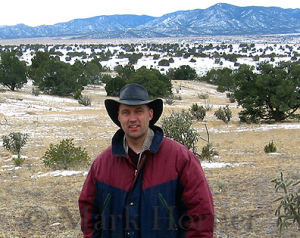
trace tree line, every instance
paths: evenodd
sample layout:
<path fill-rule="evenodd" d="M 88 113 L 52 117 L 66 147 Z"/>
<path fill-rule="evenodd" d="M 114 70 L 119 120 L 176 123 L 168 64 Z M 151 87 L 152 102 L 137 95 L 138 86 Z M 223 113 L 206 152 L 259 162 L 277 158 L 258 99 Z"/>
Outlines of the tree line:
<path fill-rule="evenodd" d="M 257 123 L 261 121 L 269 121 L 273 120 L 278 122 L 290 118 L 299 118 L 299 114 L 295 114 L 300 107 L 300 61 L 292 62 L 281 62 L 275 66 L 266 61 L 260 63 L 257 67 L 246 65 L 241 65 L 238 69 L 234 70 L 228 68 L 218 69 L 213 69 L 199 79 L 218 86 L 218 91 L 228 91 L 230 96 L 234 98 L 243 108 L 239 115 L 241 121 L 246 122 L 253 122 Z"/>
<path fill-rule="evenodd" d="M 109 69 L 101 65 L 100 59 L 96 57 L 87 62 L 76 60 L 74 64 L 70 64 L 60 60 L 59 56 L 53 56 L 50 52 L 44 51 L 38 51 L 32 59 L 30 66 L 26 66 L 25 62 L 20 60 L 17 51 L 5 51 L 1 53 L 0 72 L 0 83 L 4 86 L 13 91 L 22 88 L 27 82 L 29 78 L 33 80 L 33 85 L 46 94 L 62 96 L 74 96 L 78 97 L 86 85 L 91 84 L 99 84 L 103 83 L 107 84 L 107 92 L 108 96 L 118 96 L 119 88 L 130 82 L 138 82 L 144 86 L 149 90 L 151 96 L 156 97 L 165 97 L 171 94 L 171 74 L 167 76 L 154 69 L 148 69 L 144 67 L 135 71 L 133 64 L 137 59 L 133 58 L 139 54 L 133 54 L 128 65 L 124 66 L 118 65 L 115 69 L 118 75 L 115 79 L 106 73 Z M 189 67 L 181 67 L 172 71 L 172 75 L 181 79 L 194 79 L 196 76 L 196 71 Z"/>
<path fill-rule="evenodd" d="M 77 99 L 81 97 L 81 93 L 88 84 L 99 84 L 104 83 L 106 92 L 108 96 L 118 96 L 120 89 L 125 85 L 129 83 L 139 83 L 148 89 L 150 97 L 160 97 L 165 98 L 172 95 L 172 87 L 171 80 L 196 80 L 205 81 L 212 84 L 218 85 L 218 90 L 223 92 L 227 91 L 229 95 L 237 101 L 243 108 L 239 115 L 242 122 L 256 122 L 271 120 L 278 121 L 282 121 L 288 118 L 300 117 L 296 113 L 300 106 L 300 61 L 290 62 L 282 62 L 275 66 L 266 61 L 261 63 L 256 67 L 247 65 L 240 65 L 238 69 L 223 68 L 210 70 L 205 76 L 199 77 L 194 69 L 187 65 L 183 65 L 178 68 L 170 68 L 166 74 L 162 74 L 159 70 L 151 68 L 149 69 L 144 66 L 138 69 L 135 69 L 132 62 L 125 66 L 118 65 L 114 68 L 118 75 L 114 77 L 104 73 L 109 70 L 101 65 L 100 59 L 96 57 L 87 62 L 82 62 L 77 59 L 73 65 L 66 62 L 61 61 L 59 57 L 51 55 L 48 51 L 37 51 L 31 62 L 31 66 L 26 66 L 25 62 L 20 60 L 17 51 L 3 51 L 1 54 L 0 71 L 0 83 L 4 86 L 13 91 L 22 88 L 27 82 L 29 78 L 33 80 L 33 85 L 46 94 L 62 96 L 72 96 Z M 132 60 L 134 61 L 140 57 L 140 54 L 132 54 Z"/>

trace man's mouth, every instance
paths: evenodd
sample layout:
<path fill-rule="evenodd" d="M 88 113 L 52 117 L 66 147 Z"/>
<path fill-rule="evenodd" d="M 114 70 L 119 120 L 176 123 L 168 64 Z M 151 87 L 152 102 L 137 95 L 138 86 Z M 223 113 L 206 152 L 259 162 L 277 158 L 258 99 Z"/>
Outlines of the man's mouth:
<path fill-rule="evenodd" d="M 129 128 L 137 128 L 139 126 L 135 125 L 131 125 L 133 126 L 129 126 Z"/>

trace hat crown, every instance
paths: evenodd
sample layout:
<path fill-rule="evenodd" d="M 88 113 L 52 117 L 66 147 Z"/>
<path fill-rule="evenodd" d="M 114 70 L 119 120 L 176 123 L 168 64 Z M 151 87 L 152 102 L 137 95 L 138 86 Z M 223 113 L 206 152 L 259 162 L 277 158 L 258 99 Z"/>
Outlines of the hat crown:
<path fill-rule="evenodd" d="M 120 95 L 120 100 L 136 100 L 145 101 L 149 100 L 149 97 L 148 92 L 145 88 L 138 84 L 128 84 L 121 90 Z"/>

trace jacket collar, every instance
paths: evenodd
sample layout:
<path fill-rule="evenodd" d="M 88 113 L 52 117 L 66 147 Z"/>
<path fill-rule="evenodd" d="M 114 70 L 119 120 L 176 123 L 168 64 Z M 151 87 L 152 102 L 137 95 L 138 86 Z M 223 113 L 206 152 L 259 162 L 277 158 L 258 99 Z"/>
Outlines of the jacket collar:
<path fill-rule="evenodd" d="M 156 153 L 159 149 L 161 142 L 163 138 L 163 132 L 161 128 L 156 126 L 151 126 L 149 130 L 148 131 L 147 137 L 143 145 L 142 152 L 146 150 L 148 150 L 153 153 Z M 115 134 L 112 139 L 112 152 L 114 155 L 121 156 L 126 156 L 127 147 L 125 142 L 125 147 L 124 144 L 124 132 L 121 128 Z"/>
<path fill-rule="evenodd" d="M 152 129 L 150 128 L 148 128 L 147 134 L 143 144 L 140 152 L 138 153 L 142 154 L 144 151 L 149 150 L 150 146 L 151 146 L 154 135 L 154 133 Z M 126 139 L 125 134 L 123 137 L 123 146 L 125 150 L 125 151 L 128 155 L 128 149 L 129 147 L 127 142 Z"/>

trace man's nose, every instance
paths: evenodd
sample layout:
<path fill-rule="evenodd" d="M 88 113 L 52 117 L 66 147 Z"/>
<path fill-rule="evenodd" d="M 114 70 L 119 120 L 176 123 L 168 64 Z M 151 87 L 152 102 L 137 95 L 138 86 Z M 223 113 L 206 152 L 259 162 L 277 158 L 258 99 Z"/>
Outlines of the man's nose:
<path fill-rule="evenodd" d="M 137 117 L 135 113 L 131 113 L 130 116 L 129 120 L 132 121 L 136 121 L 137 119 Z"/>

